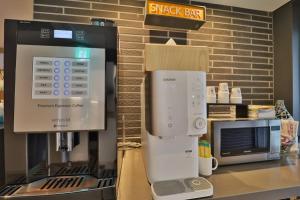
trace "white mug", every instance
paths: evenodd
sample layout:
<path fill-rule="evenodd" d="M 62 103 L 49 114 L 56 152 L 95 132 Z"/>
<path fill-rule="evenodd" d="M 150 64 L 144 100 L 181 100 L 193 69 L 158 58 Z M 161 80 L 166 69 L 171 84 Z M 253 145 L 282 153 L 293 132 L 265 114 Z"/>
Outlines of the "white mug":
<path fill-rule="evenodd" d="M 203 176 L 208 176 L 212 175 L 212 171 L 216 170 L 218 167 L 218 162 L 216 158 L 214 157 L 207 158 L 201 157 L 199 157 L 199 174 Z M 213 168 L 213 162 L 211 161 L 215 160 L 215 165 Z"/>

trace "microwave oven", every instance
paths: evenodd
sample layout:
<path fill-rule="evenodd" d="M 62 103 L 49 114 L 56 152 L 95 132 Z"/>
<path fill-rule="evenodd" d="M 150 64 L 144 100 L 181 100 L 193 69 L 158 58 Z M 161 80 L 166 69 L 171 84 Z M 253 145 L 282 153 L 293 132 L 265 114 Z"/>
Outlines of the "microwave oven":
<path fill-rule="evenodd" d="M 208 131 L 207 138 L 212 145 L 212 154 L 218 161 L 220 165 L 226 165 L 271 160 L 280 159 L 280 148 L 281 142 L 280 138 L 281 122 L 280 120 L 256 119 L 223 120 L 217 119 L 208 119 Z"/>

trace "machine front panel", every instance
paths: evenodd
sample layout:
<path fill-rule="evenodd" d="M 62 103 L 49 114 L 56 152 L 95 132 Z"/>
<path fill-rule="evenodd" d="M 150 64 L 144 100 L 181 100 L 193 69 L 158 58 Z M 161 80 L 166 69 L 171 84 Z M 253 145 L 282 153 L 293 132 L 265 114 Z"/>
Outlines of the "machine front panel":
<path fill-rule="evenodd" d="M 68 47 L 56 46 L 22 45 L 17 45 L 17 57 L 16 61 L 14 127 L 14 132 L 46 132 L 81 130 L 101 130 L 105 129 L 105 49 L 101 48 Z"/>

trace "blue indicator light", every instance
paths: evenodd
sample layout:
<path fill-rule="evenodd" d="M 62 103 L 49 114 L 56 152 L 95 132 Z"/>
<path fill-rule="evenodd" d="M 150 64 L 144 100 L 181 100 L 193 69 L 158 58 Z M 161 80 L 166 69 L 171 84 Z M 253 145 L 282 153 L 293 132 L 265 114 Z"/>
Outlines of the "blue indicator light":
<path fill-rule="evenodd" d="M 59 83 L 55 82 L 57 83 L 54 83 L 54 86 L 53 84 L 54 88 L 59 88 Z"/>
<path fill-rule="evenodd" d="M 59 73 L 60 71 L 60 69 L 59 68 L 55 68 L 54 71 L 55 73 Z"/>
<path fill-rule="evenodd" d="M 60 79 L 58 75 L 55 75 L 54 78 L 55 81 L 59 81 L 59 79 Z"/>
<path fill-rule="evenodd" d="M 70 86 L 70 84 L 68 83 L 64 83 L 64 87 L 67 88 L 71 87 Z"/>
<path fill-rule="evenodd" d="M 53 94 L 56 96 L 60 95 L 59 94 L 59 90 L 54 90 Z"/>
<path fill-rule="evenodd" d="M 67 81 L 69 81 L 70 80 L 70 76 L 64 76 L 64 80 Z"/>
<path fill-rule="evenodd" d="M 69 68 L 65 68 L 64 71 L 67 75 L 68 74 L 70 73 L 70 69 Z"/>
<path fill-rule="evenodd" d="M 69 96 L 70 92 L 67 90 L 65 90 L 64 93 L 65 96 Z"/>
<path fill-rule="evenodd" d="M 68 66 L 67 67 L 71 65 L 71 62 L 69 61 L 65 61 L 64 64 L 64 66 Z"/>
<path fill-rule="evenodd" d="M 60 61 L 54 61 L 54 66 L 60 66 Z"/>

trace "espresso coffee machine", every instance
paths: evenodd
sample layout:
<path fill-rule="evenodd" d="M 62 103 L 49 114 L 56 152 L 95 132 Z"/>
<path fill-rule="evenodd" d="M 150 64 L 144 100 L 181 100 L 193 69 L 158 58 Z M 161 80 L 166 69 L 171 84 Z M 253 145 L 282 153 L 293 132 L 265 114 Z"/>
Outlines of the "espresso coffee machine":
<path fill-rule="evenodd" d="M 116 199 L 115 191 L 117 179 L 116 164 L 116 136 L 117 132 L 116 123 L 117 31 L 115 26 L 100 26 L 28 21 L 5 20 L 5 50 L 4 55 L 5 77 L 5 97 L 4 154 L 4 180 L 5 184 L 0 190 L 0 198 L 21 199 L 89 199 L 107 200 Z"/>

